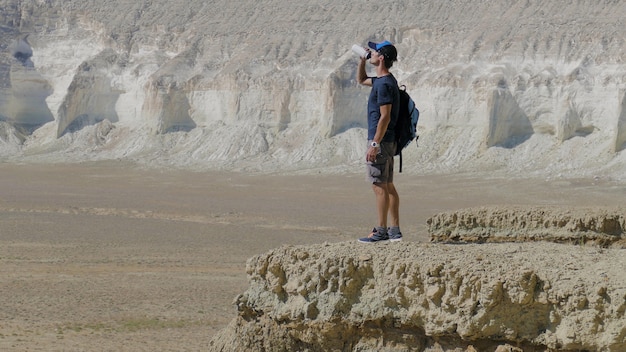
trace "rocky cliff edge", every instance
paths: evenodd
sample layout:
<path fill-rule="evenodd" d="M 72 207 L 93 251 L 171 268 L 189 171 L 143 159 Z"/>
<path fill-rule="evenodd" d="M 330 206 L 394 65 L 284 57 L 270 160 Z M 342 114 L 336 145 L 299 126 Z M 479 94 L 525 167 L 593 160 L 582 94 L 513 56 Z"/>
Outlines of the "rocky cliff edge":
<path fill-rule="evenodd" d="M 457 244 L 406 242 L 370 245 L 355 242 L 301 246 L 285 246 L 252 258 L 246 263 L 250 285 L 248 290 L 236 298 L 237 316 L 228 327 L 216 335 L 210 347 L 211 351 L 544 351 L 626 351 L 626 278 L 626 251 L 615 246 L 553 243 L 541 238 L 531 242 L 526 235 L 526 242 L 473 243 Z M 462 210 L 462 214 L 478 217 L 484 209 Z M 515 230 L 523 237 L 526 230 Z M 607 217 L 615 215 L 607 210 Z"/>

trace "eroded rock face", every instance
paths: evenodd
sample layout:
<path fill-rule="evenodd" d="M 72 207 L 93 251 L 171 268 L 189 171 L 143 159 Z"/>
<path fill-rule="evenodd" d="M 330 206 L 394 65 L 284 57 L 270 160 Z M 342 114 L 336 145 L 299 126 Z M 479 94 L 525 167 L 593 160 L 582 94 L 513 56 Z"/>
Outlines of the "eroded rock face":
<path fill-rule="evenodd" d="M 622 248 L 626 247 L 626 208 L 607 208 L 597 207 L 566 209 L 555 207 L 483 207 L 437 214 L 427 220 L 432 241 L 439 242 L 459 243 L 478 242 L 505 242 L 548 241 L 560 243 L 579 244 L 591 243 L 605 247 L 613 246 Z"/>
<path fill-rule="evenodd" d="M 548 243 L 484 244 L 451 245 L 447 244 L 394 243 L 370 245 L 351 242 L 297 247 L 283 247 L 250 259 L 246 265 L 251 287 L 236 299 L 237 316 L 226 329 L 215 336 L 209 351 L 560 351 L 585 350 L 594 351 L 622 351 L 626 349 L 626 287 L 625 283 L 626 257 L 624 250 Z"/>
<path fill-rule="evenodd" d="M 365 45 L 370 40 L 391 40 L 398 47 L 399 57 L 391 71 L 413 96 L 422 112 L 419 125 L 420 148 L 408 148 L 403 154 L 405 172 L 502 169 L 515 173 L 605 175 L 621 178 L 626 168 L 626 117 L 624 109 L 626 98 L 625 6 L 619 1 L 483 1 L 451 0 L 444 3 L 402 0 L 381 4 L 349 0 L 290 2 L 272 0 L 206 1 L 49 0 L 43 1 L 0 0 L 0 119 L 14 129 L 28 123 L 23 138 L 1 140 L 12 147 L 0 149 L 0 157 L 21 161 L 25 158 L 65 161 L 129 158 L 140 162 L 165 163 L 169 166 L 264 170 L 342 167 L 352 168 L 363 161 L 368 88 L 356 84 L 357 57 L 349 50 L 353 44 Z M 115 125 L 114 142 L 92 145 L 84 135 L 105 118 Z"/>

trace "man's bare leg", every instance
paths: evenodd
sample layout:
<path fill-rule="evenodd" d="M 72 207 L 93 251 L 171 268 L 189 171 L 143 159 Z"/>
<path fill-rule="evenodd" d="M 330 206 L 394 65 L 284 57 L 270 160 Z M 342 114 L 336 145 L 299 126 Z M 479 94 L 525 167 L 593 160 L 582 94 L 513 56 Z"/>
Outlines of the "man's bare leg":
<path fill-rule="evenodd" d="M 389 211 L 390 200 L 388 188 L 388 184 L 384 183 L 373 183 L 372 187 L 376 197 L 377 210 L 378 218 L 378 226 L 387 229 L 387 219 Z"/>
<path fill-rule="evenodd" d="M 399 196 L 395 187 L 393 183 L 387 183 L 387 187 L 389 199 L 389 213 L 391 220 L 390 227 L 399 227 L 399 205 L 400 201 L 399 200 Z"/>

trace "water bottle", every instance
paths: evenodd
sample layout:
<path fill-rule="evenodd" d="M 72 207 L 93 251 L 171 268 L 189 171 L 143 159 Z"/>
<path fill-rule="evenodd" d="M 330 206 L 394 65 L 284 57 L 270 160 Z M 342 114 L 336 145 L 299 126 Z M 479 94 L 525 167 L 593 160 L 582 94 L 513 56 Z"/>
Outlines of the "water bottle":
<path fill-rule="evenodd" d="M 357 55 L 362 58 L 369 59 L 371 55 L 371 53 L 359 45 L 355 44 L 352 47 L 352 51 Z"/>

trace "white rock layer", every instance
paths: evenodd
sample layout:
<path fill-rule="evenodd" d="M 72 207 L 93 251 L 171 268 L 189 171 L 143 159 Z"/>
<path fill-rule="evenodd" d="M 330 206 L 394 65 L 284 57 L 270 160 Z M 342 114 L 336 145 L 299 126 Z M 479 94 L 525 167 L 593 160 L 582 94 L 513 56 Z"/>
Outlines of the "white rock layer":
<path fill-rule="evenodd" d="M 597 175 L 620 178 L 626 169 L 626 129 L 624 105 L 626 101 L 626 7 L 622 1 L 479 1 L 457 0 L 444 2 L 400 0 L 387 3 L 319 0 L 303 2 L 267 1 L 190 1 L 54 0 L 38 1 L 0 0 L 0 123 L 5 124 L 0 155 L 4 160 L 40 160 L 65 161 L 125 158 L 150 163 L 196 168 L 222 168 L 266 171 L 358 166 L 364 154 L 366 89 L 358 86 L 355 79 L 357 59 L 350 49 L 354 43 L 388 39 L 396 43 L 401 57 L 392 70 L 421 107 L 420 148 L 411 147 L 404 154 L 405 172 L 464 170 L 501 170 L 510 174 Z M 108 138 L 94 145 L 90 142 L 94 127 L 106 120 L 115 125 Z"/>

